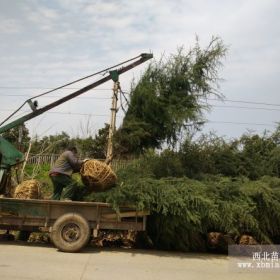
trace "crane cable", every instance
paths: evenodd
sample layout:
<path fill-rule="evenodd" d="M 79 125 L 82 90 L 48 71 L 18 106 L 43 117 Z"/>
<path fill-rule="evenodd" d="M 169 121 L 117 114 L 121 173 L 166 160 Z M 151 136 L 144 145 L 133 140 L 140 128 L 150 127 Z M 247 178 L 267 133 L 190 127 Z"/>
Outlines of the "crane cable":
<path fill-rule="evenodd" d="M 65 87 L 81 81 L 89 78 L 99 74 L 103 74 L 104 75 L 111 69 L 127 63 L 141 57 L 141 55 L 139 55 L 135 57 L 120 63 L 110 67 L 94 73 L 92 74 L 81 78 L 56 88 L 43 93 L 32 97 L 28 99 L 17 109 L 3 121 L 0 123 L 0 127 L 1 126 L 6 122 L 20 110 L 22 109 L 24 105 L 33 99 L 36 98 L 40 97 L 55 91 L 61 89 Z"/>

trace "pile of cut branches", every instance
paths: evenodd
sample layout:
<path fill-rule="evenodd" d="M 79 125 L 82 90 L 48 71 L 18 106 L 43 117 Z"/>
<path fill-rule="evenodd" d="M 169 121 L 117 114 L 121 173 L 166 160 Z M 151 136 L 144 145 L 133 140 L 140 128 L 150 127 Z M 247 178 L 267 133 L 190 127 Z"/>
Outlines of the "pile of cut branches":
<path fill-rule="evenodd" d="M 118 172 L 119 183 L 117 187 L 107 192 L 91 194 L 86 200 L 110 202 L 117 211 L 121 204 L 134 204 L 139 210 L 148 209 L 151 213 L 148 219 L 147 232 L 153 243 L 155 248 L 172 250 L 191 251 L 205 251 L 207 247 L 207 233 L 212 232 L 218 232 L 232 237 L 232 240 L 239 240 L 242 235 L 246 234 L 253 237 L 258 243 L 274 243 L 280 241 L 280 178 L 265 177 L 258 181 L 250 181 L 243 177 L 234 179 L 225 177 L 209 176 L 200 181 L 190 179 L 185 177 L 181 178 L 166 178 L 156 179 L 154 175 L 145 168 L 145 162 L 141 161 Z"/>

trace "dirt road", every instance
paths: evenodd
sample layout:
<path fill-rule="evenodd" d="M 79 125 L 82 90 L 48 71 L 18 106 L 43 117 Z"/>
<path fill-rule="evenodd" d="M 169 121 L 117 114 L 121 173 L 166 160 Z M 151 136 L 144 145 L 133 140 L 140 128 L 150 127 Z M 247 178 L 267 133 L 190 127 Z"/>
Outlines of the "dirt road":
<path fill-rule="evenodd" d="M 49 279 L 54 280 L 78 280 L 87 280 L 91 279 L 98 280 L 108 279 L 119 280 L 124 280 L 128 279 L 137 280 L 184 280 L 199 280 L 203 279 L 216 280 L 238 279 L 242 280 L 265 279 L 279 279 L 279 273 L 240 273 L 229 271 L 228 264 L 228 257 L 224 256 L 205 254 L 190 254 L 124 249 L 88 249 L 80 253 L 63 253 L 50 246 L 42 245 L 32 245 L 27 243 L 5 242 L 0 242 L 0 280 L 28 279 L 45 280 Z"/>

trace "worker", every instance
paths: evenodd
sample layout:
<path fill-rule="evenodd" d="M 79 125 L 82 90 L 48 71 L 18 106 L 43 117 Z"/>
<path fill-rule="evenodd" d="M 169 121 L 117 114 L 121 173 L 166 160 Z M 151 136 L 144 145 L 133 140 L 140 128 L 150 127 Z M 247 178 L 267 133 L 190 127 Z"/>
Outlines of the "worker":
<path fill-rule="evenodd" d="M 49 173 L 54 188 L 52 198 L 54 200 L 77 200 L 76 197 L 81 195 L 77 195 L 77 192 L 81 191 L 77 182 L 71 178 L 72 174 L 80 171 L 80 169 L 83 163 L 89 159 L 79 160 L 77 156 L 77 151 L 76 147 L 70 147 L 62 153 L 56 161 Z"/>

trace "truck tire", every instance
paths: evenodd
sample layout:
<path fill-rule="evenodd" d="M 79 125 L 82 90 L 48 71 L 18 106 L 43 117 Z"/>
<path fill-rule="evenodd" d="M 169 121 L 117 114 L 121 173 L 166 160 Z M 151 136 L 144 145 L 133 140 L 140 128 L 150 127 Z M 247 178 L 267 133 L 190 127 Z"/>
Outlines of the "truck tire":
<path fill-rule="evenodd" d="M 84 217 L 79 214 L 75 213 L 68 213 L 58 218 L 55 222 L 52 228 L 50 236 L 52 241 L 56 247 L 60 250 L 64 252 L 76 252 L 80 250 L 88 243 L 90 236 L 90 228 L 88 223 Z"/>

